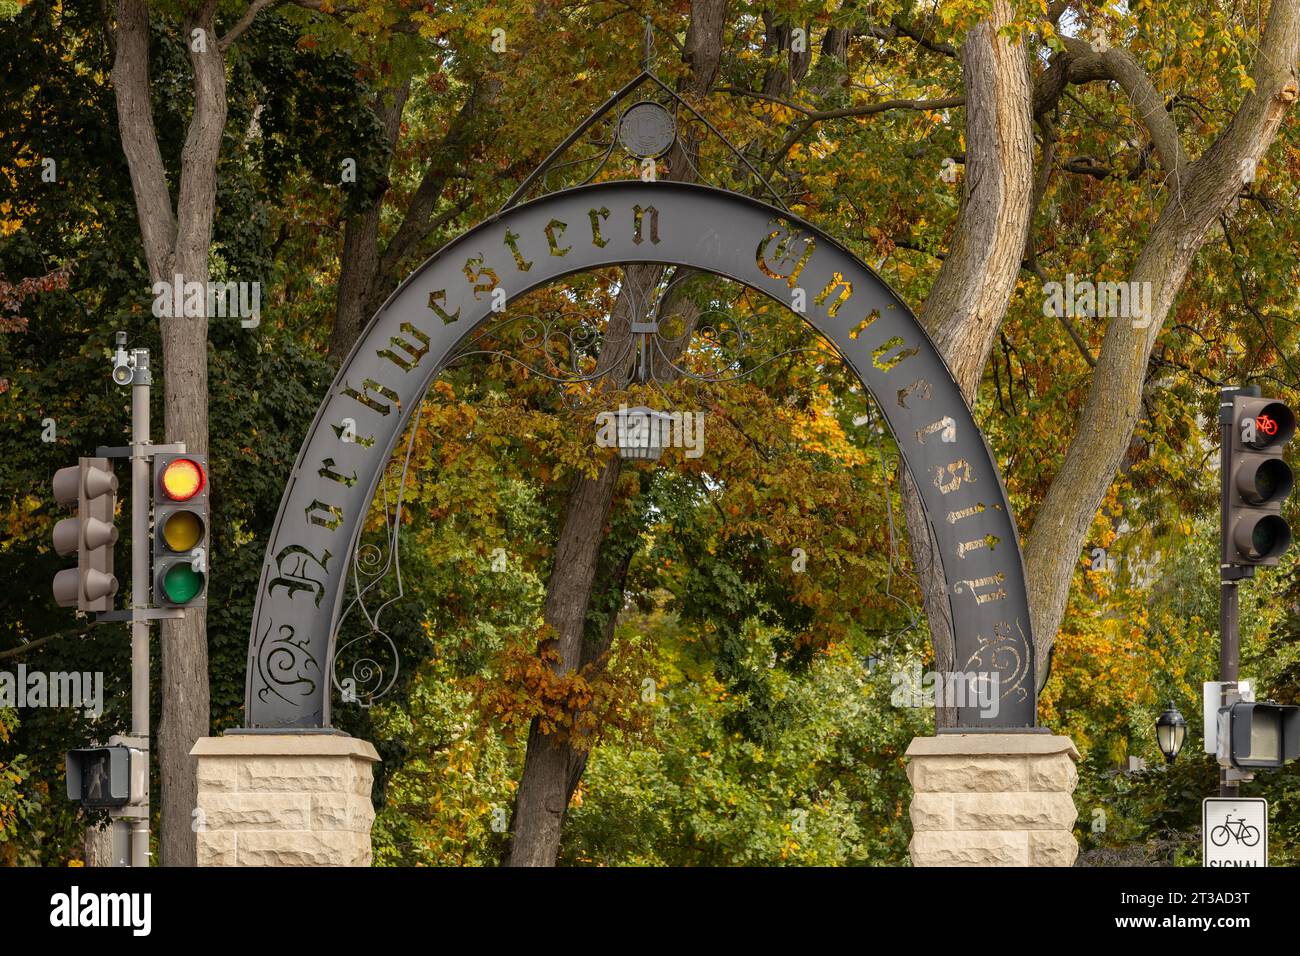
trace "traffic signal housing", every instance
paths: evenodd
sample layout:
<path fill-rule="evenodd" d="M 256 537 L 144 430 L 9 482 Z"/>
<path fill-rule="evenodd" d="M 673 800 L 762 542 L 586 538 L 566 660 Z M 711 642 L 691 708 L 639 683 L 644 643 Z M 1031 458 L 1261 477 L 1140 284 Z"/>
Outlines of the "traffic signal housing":
<path fill-rule="evenodd" d="M 113 550 L 119 534 L 114 524 L 118 483 L 108 458 L 81 458 L 78 465 L 59 469 L 53 477 L 53 496 L 60 505 L 76 508 L 76 516 L 58 520 L 53 531 L 53 541 L 56 552 L 61 555 L 77 554 L 77 567 L 58 571 L 53 582 L 53 592 L 58 605 L 86 611 L 103 612 L 111 610 L 118 583 L 114 573 Z"/>
<path fill-rule="evenodd" d="M 206 604 L 209 533 L 209 495 L 208 464 L 206 456 L 194 454 L 159 454 L 154 456 L 153 499 L 153 602 L 160 607 L 200 607 Z"/>
<path fill-rule="evenodd" d="M 69 751 L 65 754 L 66 784 L 67 798 L 87 808 L 119 808 L 130 805 L 145 805 L 148 795 L 148 765 L 147 752 L 118 742 L 123 738 L 111 737 L 108 746 L 82 748 Z"/>
<path fill-rule="evenodd" d="M 1219 711 L 1218 757 L 1221 764 L 1245 770 L 1278 768 L 1300 756 L 1300 707 L 1277 704 L 1271 701 L 1259 702 L 1240 700 Z"/>
<path fill-rule="evenodd" d="M 1294 489 L 1294 474 L 1283 457 L 1283 448 L 1296 432 L 1295 413 L 1282 401 L 1238 393 L 1233 396 L 1231 432 L 1222 498 L 1224 511 L 1221 541 L 1221 564 L 1242 567 L 1277 565 L 1281 556 L 1292 544 L 1292 533 L 1281 513 L 1282 502 Z"/>

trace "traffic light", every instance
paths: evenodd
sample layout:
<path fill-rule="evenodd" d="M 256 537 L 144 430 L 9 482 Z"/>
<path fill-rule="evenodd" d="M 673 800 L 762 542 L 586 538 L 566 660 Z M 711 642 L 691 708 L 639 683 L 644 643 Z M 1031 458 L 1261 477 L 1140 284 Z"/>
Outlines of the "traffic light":
<path fill-rule="evenodd" d="M 1233 396 L 1231 435 L 1222 499 L 1224 511 L 1220 564 L 1243 567 L 1276 565 L 1292 541 L 1292 533 L 1281 513 L 1282 502 L 1294 487 L 1294 474 L 1283 458 L 1283 448 L 1295 433 L 1296 419 L 1292 410 L 1282 401 L 1238 393 Z"/>
<path fill-rule="evenodd" d="M 76 552 L 78 566 L 58 572 L 53 581 L 53 593 L 59 605 L 86 611 L 102 612 L 111 610 L 118 583 L 113 573 L 113 549 L 119 533 L 114 525 L 116 502 L 117 481 L 108 458 L 81 458 L 78 465 L 57 470 L 53 479 L 54 498 L 61 505 L 76 508 L 78 515 L 57 521 L 53 531 L 53 542 L 57 553 L 65 556 Z"/>
<path fill-rule="evenodd" d="M 154 460 L 153 499 L 154 504 L 153 565 L 154 603 L 161 607 L 196 607 L 205 605 L 208 556 L 209 486 L 206 456 L 191 454 L 156 454 Z"/>

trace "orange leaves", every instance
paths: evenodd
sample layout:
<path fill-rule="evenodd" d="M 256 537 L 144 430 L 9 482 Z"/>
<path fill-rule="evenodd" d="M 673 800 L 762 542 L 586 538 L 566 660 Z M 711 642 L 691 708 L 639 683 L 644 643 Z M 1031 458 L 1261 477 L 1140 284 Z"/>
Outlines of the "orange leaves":
<path fill-rule="evenodd" d="M 476 678 L 479 707 L 486 716 L 499 722 L 507 732 L 516 733 L 536 720 L 541 733 L 561 740 L 578 749 L 588 749 L 602 736 L 615 729 L 630 729 L 638 723 L 620 706 L 635 695 L 617 673 L 608 669 L 604 656 L 576 671 L 560 672 L 560 658 L 548 626 L 542 625 L 533 634 L 540 643 L 535 653 L 517 642 L 497 655 L 496 667 L 500 675 L 495 679 Z"/>

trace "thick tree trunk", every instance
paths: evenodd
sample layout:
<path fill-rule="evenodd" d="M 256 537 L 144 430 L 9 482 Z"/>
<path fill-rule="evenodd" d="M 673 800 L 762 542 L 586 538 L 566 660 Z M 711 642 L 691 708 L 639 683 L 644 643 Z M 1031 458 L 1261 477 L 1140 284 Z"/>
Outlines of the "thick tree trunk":
<path fill-rule="evenodd" d="M 176 210 L 173 214 L 154 126 L 150 100 L 148 54 L 149 31 L 148 10 L 142 0 L 119 0 L 113 78 L 124 151 L 127 157 L 152 282 L 206 284 L 216 196 L 216 166 L 226 119 L 225 67 L 214 25 L 216 2 L 204 3 L 182 23 L 193 71 L 194 106 L 182 155 Z M 161 816 L 161 865 L 194 865 L 196 851 L 192 814 L 197 802 L 197 783 L 190 751 L 196 740 L 210 732 L 210 710 L 205 616 L 202 609 L 193 609 L 183 619 L 160 622 L 162 712 L 153 742 L 159 761 Z M 201 454 L 208 451 L 207 317 L 181 317 L 161 319 L 165 441 L 186 443 L 187 450 Z"/>
<path fill-rule="evenodd" d="M 579 478 L 572 489 L 560 533 L 545 606 L 545 621 L 552 628 L 559 659 L 555 670 L 564 675 L 580 666 L 586 621 L 607 516 L 617 483 L 619 460 L 614 458 L 596 479 Z M 530 732 L 525 763 L 516 800 L 508 865 L 515 866 L 553 866 L 557 858 L 566 806 L 586 758 L 564 741 L 541 733 L 535 720 Z M 685 57 L 691 68 L 684 92 L 698 96 L 710 90 L 719 69 L 726 0 L 692 0 Z M 651 292 L 662 276 L 662 266 L 633 266 L 625 270 L 625 287 L 612 311 L 600 362 L 605 365 L 607 356 L 622 354 L 635 308 L 652 300 Z M 676 178 L 687 179 L 694 165 L 685 154 L 694 148 L 689 141 L 676 146 L 669 159 Z"/>
<path fill-rule="evenodd" d="M 113 835 L 113 826 L 111 823 L 102 827 L 88 826 L 85 831 L 83 841 L 83 859 L 86 867 L 114 867 L 117 862 L 113 857 L 114 844 Z"/>
<path fill-rule="evenodd" d="M 1114 66 L 1114 78 L 1128 89 L 1144 115 L 1164 164 L 1171 169 L 1174 184 L 1150 237 L 1134 265 L 1129 281 L 1151 284 L 1152 314 L 1137 322 L 1127 318 L 1112 319 L 1106 331 L 1086 403 L 1061 468 L 1050 487 L 1028 537 L 1025 555 L 1040 687 L 1046 679 L 1051 648 L 1065 612 L 1069 590 L 1091 523 L 1122 463 L 1138 418 L 1147 366 L 1161 328 L 1194 259 L 1215 221 L 1237 199 L 1249 169 L 1264 154 L 1297 94 L 1296 62 L 1300 49 L 1300 0 L 1273 0 L 1254 69 L 1255 91 L 1248 95 L 1226 129 L 1202 157 L 1187 167 L 1168 112 L 1141 104 L 1157 102 L 1146 89 L 1149 85 L 1122 51 L 1108 51 L 1102 66 Z"/>
<path fill-rule="evenodd" d="M 579 478 L 574 484 L 558 542 L 545 605 L 545 619 L 556 635 L 555 644 L 560 656 L 556 670 L 566 674 L 580 668 L 586 619 L 605 522 L 620 472 L 620 459 L 612 459 L 596 479 Z M 509 865 L 516 866 L 553 866 L 557 855 L 569 790 L 570 767 L 576 759 L 575 750 L 558 734 L 543 734 L 535 720 L 530 729 L 524 768 L 516 800 Z"/>
<path fill-rule="evenodd" d="M 997 33 L 1010 19 L 1009 2 L 996 0 L 990 17 L 972 28 L 959 51 L 966 97 L 966 160 L 962 198 L 951 247 L 921 311 L 922 320 L 969 403 L 973 401 L 995 337 L 1015 287 L 1031 218 L 1033 189 L 1032 89 L 1024 46 Z M 910 474 L 904 476 L 901 487 L 914 561 L 935 654 L 936 671 L 953 671 L 954 650 L 949 601 L 936 546 Z M 952 726 L 957 715 L 954 708 L 938 708 L 937 726 Z"/>
<path fill-rule="evenodd" d="M 439 215 L 434 215 L 446 189 L 479 146 L 490 125 L 487 121 L 498 99 L 501 83 L 492 77 L 479 78 L 445 134 L 406 209 L 400 225 L 381 253 L 378 244 L 378 229 L 383 201 L 379 196 L 371 208 L 347 220 L 340 260 L 340 283 L 330 341 L 330 353 L 342 360 L 368 321 L 397 286 L 402 269 L 440 225 L 461 212 L 464 205 L 452 207 Z M 401 115 L 409 90 L 409 80 L 401 87 L 390 91 L 376 109 L 390 144 L 395 146 L 400 132 Z"/>

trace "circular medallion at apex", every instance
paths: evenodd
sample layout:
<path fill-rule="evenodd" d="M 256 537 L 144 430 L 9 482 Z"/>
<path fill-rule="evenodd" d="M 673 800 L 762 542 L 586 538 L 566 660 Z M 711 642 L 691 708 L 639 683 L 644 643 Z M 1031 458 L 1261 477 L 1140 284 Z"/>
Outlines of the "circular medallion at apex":
<path fill-rule="evenodd" d="M 650 101 L 641 101 L 628 107 L 620 117 L 618 129 L 618 140 L 630 154 L 639 159 L 648 159 L 660 157 L 670 149 L 676 137 L 676 125 L 672 114 L 660 104 Z"/>
<path fill-rule="evenodd" d="M 362 525 L 392 450 L 442 364 L 471 332 L 494 315 L 493 304 L 503 292 L 508 301 L 575 273 L 634 263 L 686 266 L 734 280 L 792 309 L 832 344 L 873 397 L 914 480 L 937 547 L 954 629 L 954 671 L 973 677 L 969 699 L 955 702 L 960 727 L 1006 730 L 1036 726 L 1033 647 L 1019 538 L 997 467 L 948 369 L 906 304 L 862 262 L 824 232 L 789 213 L 733 192 L 672 182 L 616 181 L 554 193 L 515 207 L 465 232 L 417 268 L 372 318 L 337 374 L 299 451 L 265 554 L 250 634 L 245 719 L 250 728 L 328 727 L 335 634 Z"/>

